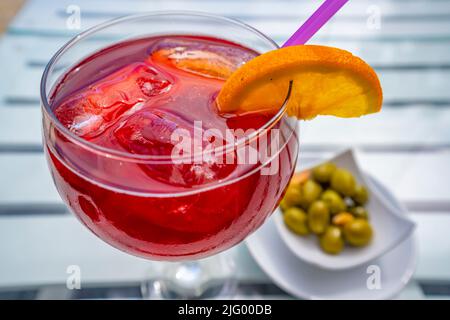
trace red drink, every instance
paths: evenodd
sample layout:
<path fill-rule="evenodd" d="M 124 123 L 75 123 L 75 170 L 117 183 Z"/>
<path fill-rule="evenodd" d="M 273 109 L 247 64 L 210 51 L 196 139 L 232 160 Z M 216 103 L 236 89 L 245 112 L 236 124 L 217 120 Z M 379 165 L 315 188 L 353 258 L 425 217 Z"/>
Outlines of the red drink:
<path fill-rule="evenodd" d="M 55 126 L 47 115 L 44 119 L 47 152 L 55 184 L 64 201 L 88 228 L 106 242 L 129 253 L 153 259 L 172 260 L 204 257 L 226 249 L 238 243 L 259 226 L 275 209 L 293 171 L 296 162 L 298 143 L 295 128 L 284 117 L 261 113 L 236 115 L 220 115 L 215 108 L 214 100 L 228 73 L 256 55 L 254 51 L 233 43 L 213 38 L 165 36 L 126 41 L 102 50 L 86 58 L 68 71 L 58 82 L 49 98 L 52 111 L 61 124 Z M 210 144 L 229 144 L 225 132 L 229 129 L 255 130 L 256 134 L 251 143 L 264 144 L 262 132 L 268 133 L 267 142 L 273 141 L 270 132 L 280 132 L 278 144 L 267 158 L 241 162 L 237 161 L 237 149 L 228 152 L 233 161 L 218 161 L 219 157 L 205 157 L 196 162 L 178 163 L 173 160 L 174 142 L 173 135 L 179 128 L 192 136 L 192 154 Z M 223 134 L 212 138 L 205 135 L 211 128 Z M 196 128 L 195 121 L 201 121 L 200 133 Z M 275 168 L 268 175 L 267 168 Z"/>

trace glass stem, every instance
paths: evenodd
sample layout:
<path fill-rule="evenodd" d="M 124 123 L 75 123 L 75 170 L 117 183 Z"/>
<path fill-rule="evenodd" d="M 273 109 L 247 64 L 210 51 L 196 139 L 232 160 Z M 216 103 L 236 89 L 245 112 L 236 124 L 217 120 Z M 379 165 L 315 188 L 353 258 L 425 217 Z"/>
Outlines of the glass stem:
<path fill-rule="evenodd" d="M 157 272 L 151 272 L 157 276 L 156 280 L 146 281 L 142 284 L 142 293 L 144 298 L 155 299 L 200 299 L 220 297 L 223 298 L 228 298 L 232 296 L 236 288 L 237 283 L 235 277 L 234 264 L 230 255 L 220 254 L 209 258 L 194 261 L 174 262 L 161 262 Z"/>

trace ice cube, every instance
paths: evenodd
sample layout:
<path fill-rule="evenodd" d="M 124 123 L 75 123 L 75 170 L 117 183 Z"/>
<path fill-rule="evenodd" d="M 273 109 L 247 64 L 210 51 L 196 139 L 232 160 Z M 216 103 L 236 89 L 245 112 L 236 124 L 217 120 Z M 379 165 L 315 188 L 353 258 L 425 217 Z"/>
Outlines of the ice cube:
<path fill-rule="evenodd" d="M 60 121 L 74 133 L 85 138 L 91 138 L 101 133 L 108 127 L 114 123 L 124 113 L 139 104 L 147 101 L 153 97 L 160 95 L 169 91 L 171 87 L 172 82 L 167 75 L 144 63 L 133 63 L 96 82 L 83 91 L 76 94 L 58 106 L 55 110 L 55 114 Z"/>
<path fill-rule="evenodd" d="M 115 129 L 114 134 L 119 144 L 130 152 L 135 154 L 148 155 L 153 155 L 170 156 L 174 146 L 171 140 L 171 135 L 176 129 L 180 127 L 180 120 L 170 114 L 159 111 L 155 109 L 143 110 L 136 113 L 129 117 Z"/>
<path fill-rule="evenodd" d="M 136 103 L 145 101 L 149 98 L 169 91 L 171 84 L 169 77 L 158 70 L 144 63 L 134 63 L 125 67 L 92 85 L 88 93 L 88 99 L 95 105 L 103 109 L 108 109 L 118 105 L 118 104 L 135 105 Z"/>
<path fill-rule="evenodd" d="M 227 43 L 221 44 L 204 39 L 181 37 L 179 38 L 165 39 L 160 41 L 151 48 L 151 54 L 149 59 L 153 61 L 174 66 L 179 69 L 192 73 L 212 78 L 226 79 L 242 64 L 256 56 L 257 54 L 237 45 L 232 45 Z"/>
<path fill-rule="evenodd" d="M 168 112 L 152 108 L 140 111 L 132 115 L 114 131 L 114 135 L 121 146 L 131 153 L 144 155 L 167 156 L 165 162 L 151 161 L 141 166 L 146 173 L 153 178 L 162 181 L 175 185 L 186 187 L 191 187 L 208 183 L 225 178 L 231 174 L 236 166 L 235 163 L 228 163 L 219 156 L 215 157 L 211 152 L 202 156 L 200 159 L 193 157 L 193 151 L 187 161 L 176 161 L 180 158 L 173 157 L 172 153 L 176 143 L 172 136 L 176 129 L 183 129 L 189 136 L 192 149 L 199 145 L 206 149 L 210 141 L 205 140 L 194 142 L 195 137 L 193 127 L 184 120 L 177 116 Z"/>
<path fill-rule="evenodd" d="M 105 128 L 105 122 L 101 114 L 99 109 L 91 105 L 90 102 L 77 96 L 77 97 L 64 102 L 55 109 L 54 112 L 59 121 L 72 132 L 81 137 L 90 138 L 102 132 Z"/>

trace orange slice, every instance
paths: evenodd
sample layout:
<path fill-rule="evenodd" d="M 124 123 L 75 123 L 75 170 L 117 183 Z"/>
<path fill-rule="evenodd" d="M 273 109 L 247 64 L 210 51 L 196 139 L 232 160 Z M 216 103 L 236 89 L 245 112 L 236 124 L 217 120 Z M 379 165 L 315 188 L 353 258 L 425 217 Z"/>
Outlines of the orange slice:
<path fill-rule="evenodd" d="M 181 52 L 175 48 L 171 48 L 167 49 L 161 49 L 153 53 L 151 57 L 154 61 L 167 64 L 188 72 L 203 76 L 225 80 L 229 77 L 236 68 L 236 65 L 225 57 L 213 52 L 198 50 L 186 50 Z"/>
<path fill-rule="evenodd" d="M 283 48 L 265 53 L 247 62 L 233 73 L 226 81 L 217 98 L 217 106 L 222 113 L 242 113 L 267 110 L 278 110 L 286 99 L 289 91 L 290 82 L 292 82 L 291 92 L 287 101 L 287 113 L 301 119 L 311 119 L 318 115 L 332 115 L 340 117 L 357 117 L 367 114 L 377 112 L 381 109 L 382 99 L 382 91 L 379 80 L 375 72 L 369 65 L 359 58 L 346 51 L 331 47 L 311 45 L 302 45 Z"/>

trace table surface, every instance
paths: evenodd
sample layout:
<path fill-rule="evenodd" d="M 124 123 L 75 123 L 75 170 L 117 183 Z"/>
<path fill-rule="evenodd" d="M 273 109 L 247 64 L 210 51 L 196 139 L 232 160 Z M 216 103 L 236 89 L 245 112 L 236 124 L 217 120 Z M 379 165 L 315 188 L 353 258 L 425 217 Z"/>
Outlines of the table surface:
<path fill-rule="evenodd" d="M 40 78 L 47 61 L 57 49 L 80 30 L 67 30 L 68 7 L 75 5 L 81 9 L 81 30 L 118 16 L 146 11 L 177 9 L 203 11 L 240 19 L 259 29 L 281 44 L 322 1 L 276 0 L 187 0 L 129 0 L 29 0 L 15 17 L 0 40 L 0 168 L 0 298 L 97 297 L 136 297 L 140 280 L 146 275 L 150 262 L 121 253 L 98 240 L 81 226 L 63 205 L 54 187 L 45 162 L 41 144 L 39 93 Z M 360 56 L 376 68 L 383 84 L 385 100 L 382 112 L 356 121 L 323 117 L 301 124 L 301 149 L 299 167 L 308 160 L 322 158 L 348 146 L 358 148 L 358 158 L 365 169 L 391 188 L 408 209 L 411 217 L 416 222 L 419 241 L 419 263 L 413 279 L 399 297 L 404 298 L 450 298 L 450 130 L 450 0 L 381 0 L 374 2 L 367 0 L 353 0 L 309 42 L 347 49 Z M 249 255 L 246 246 L 242 244 L 231 250 L 236 256 L 241 297 L 287 297 L 259 268 Z M 65 290 L 67 265 L 79 265 L 83 271 L 84 291 L 76 293 Z"/>

